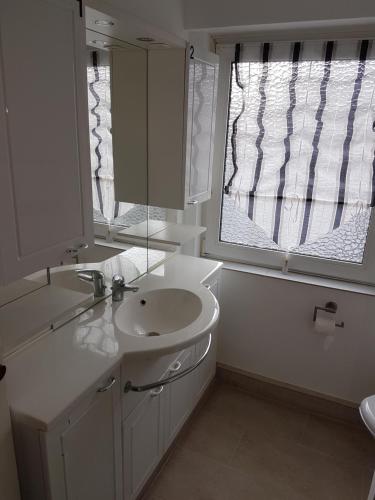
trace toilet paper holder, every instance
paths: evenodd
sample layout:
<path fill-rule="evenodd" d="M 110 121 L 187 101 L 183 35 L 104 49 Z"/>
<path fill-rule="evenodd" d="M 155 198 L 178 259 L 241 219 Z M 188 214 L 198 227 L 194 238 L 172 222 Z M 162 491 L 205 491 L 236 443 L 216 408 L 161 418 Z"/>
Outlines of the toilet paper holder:
<path fill-rule="evenodd" d="M 325 307 L 317 306 L 315 306 L 314 311 L 313 320 L 315 323 L 317 316 L 317 311 L 320 310 L 330 313 L 334 314 L 337 312 L 338 306 L 336 302 L 331 301 L 326 303 Z M 340 328 L 344 328 L 344 323 L 343 321 L 339 323 L 335 323 L 335 326 Z"/>

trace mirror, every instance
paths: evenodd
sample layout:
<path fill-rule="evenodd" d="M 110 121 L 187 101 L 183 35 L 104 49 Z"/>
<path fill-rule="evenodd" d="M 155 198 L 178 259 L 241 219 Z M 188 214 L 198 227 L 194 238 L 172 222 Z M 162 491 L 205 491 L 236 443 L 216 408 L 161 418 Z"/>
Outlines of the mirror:
<path fill-rule="evenodd" d="M 95 234 L 97 238 L 107 239 L 108 244 L 129 256 L 136 269 L 124 278 L 129 282 L 147 271 L 147 219 L 148 215 L 147 198 L 147 50 L 87 28 L 86 33 L 87 51 L 88 106 L 93 200 L 93 217 L 95 225 Z M 87 263 L 88 257 L 84 256 Z"/>

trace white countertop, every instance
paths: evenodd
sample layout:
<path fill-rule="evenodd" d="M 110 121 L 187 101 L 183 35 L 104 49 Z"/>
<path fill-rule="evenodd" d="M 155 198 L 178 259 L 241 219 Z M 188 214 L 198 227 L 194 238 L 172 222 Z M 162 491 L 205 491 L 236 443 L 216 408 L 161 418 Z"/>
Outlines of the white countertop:
<path fill-rule="evenodd" d="M 117 234 L 126 238 L 130 241 L 134 238 L 137 239 L 146 239 L 152 243 L 163 243 L 171 245 L 181 246 L 206 232 L 206 227 L 186 224 L 174 223 L 166 221 L 148 220 L 125 229 L 121 230 Z"/>
<path fill-rule="evenodd" d="M 53 426 L 57 419 L 90 389 L 94 384 L 112 371 L 122 360 L 124 356 L 142 352 L 140 338 L 127 336 L 118 330 L 113 320 L 113 316 L 116 310 L 123 303 L 112 304 L 112 299 L 108 298 L 56 330 L 46 334 L 34 343 L 8 357 L 5 361 L 8 371 L 6 380 L 11 411 L 39 429 L 45 430 Z M 196 289 L 221 267 L 221 263 L 215 261 L 181 255 L 175 255 L 153 271 L 136 281 L 141 291 L 157 288 L 173 287 L 191 289 Z M 149 345 L 163 342 L 162 337 L 142 339 Z M 181 349 L 185 346 L 181 344 L 177 347 Z"/>
<path fill-rule="evenodd" d="M 145 274 L 147 269 L 152 270 L 174 254 L 169 252 L 138 247 L 131 247 L 125 251 L 100 262 L 75 264 L 55 267 L 51 269 L 51 286 L 46 285 L 46 271 L 35 273 L 28 279 L 18 281 L 16 286 L 11 287 L 11 293 L 18 291 L 19 297 L 0 308 L 0 331 L 2 332 L 3 352 L 7 355 L 36 338 L 42 333 L 56 327 L 57 322 L 61 323 L 73 318 L 103 299 L 94 298 L 92 285 L 79 281 L 73 273 L 78 269 L 95 269 L 104 273 L 107 287 L 107 296 L 111 295 L 111 279 L 114 274 L 119 274 L 125 277 L 127 284 Z M 3 292 L 0 298 L 7 299 Z"/>

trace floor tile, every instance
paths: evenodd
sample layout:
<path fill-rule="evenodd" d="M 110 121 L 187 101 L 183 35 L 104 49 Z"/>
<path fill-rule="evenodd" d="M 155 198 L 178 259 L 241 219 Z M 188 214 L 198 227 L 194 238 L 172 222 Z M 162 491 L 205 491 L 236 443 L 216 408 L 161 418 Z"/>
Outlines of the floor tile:
<path fill-rule="evenodd" d="M 295 440 L 299 440 L 301 437 L 308 419 L 308 414 L 299 411 L 258 399 L 254 398 L 242 391 L 227 385 L 218 385 L 213 392 L 212 396 L 207 402 L 205 406 L 205 410 L 221 416 L 227 420 L 228 425 L 243 428 L 248 435 L 257 434 L 260 439 L 269 439 L 282 438 Z"/>
<path fill-rule="evenodd" d="M 304 459 L 305 469 L 302 476 L 306 484 L 308 495 L 306 498 L 313 499 L 320 498 L 330 500 L 359 500 L 363 498 L 363 479 L 365 471 L 362 467 L 354 464 L 343 464 L 340 460 L 327 456 L 323 456 L 310 450 L 306 450 Z"/>
<path fill-rule="evenodd" d="M 156 497 L 160 497 L 167 500 L 218 500 L 218 490 L 216 478 L 221 467 L 220 463 L 210 459 L 198 453 L 193 452 L 189 450 L 176 449 L 173 453 L 152 485 L 151 490 Z"/>
<path fill-rule="evenodd" d="M 160 496 L 157 496 L 152 493 L 148 494 L 147 492 L 144 496 L 142 496 L 141 500 L 168 500 Z"/>
<path fill-rule="evenodd" d="M 369 434 L 357 427 L 314 416 L 273 403 L 254 398 L 245 392 L 225 384 L 217 384 L 204 406 L 194 417 L 177 442 L 177 446 L 149 490 L 144 500 L 366 500 L 375 464 L 375 444 Z"/>
<path fill-rule="evenodd" d="M 226 466 L 220 472 L 216 484 L 219 491 L 218 500 L 296 500 L 302 500 L 300 495 L 295 493 L 289 485 L 270 479 L 265 480 L 261 477 L 247 474 L 237 469 Z"/>
<path fill-rule="evenodd" d="M 363 474 L 364 468 L 350 464 L 345 464 L 331 457 L 323 455 L 297 443 L 287 443 L 287 441 L 271 442 L 261 442 L 257 439 L 253 441 L 245 439 L 241 444 L 232 461 L 231 466 L 240 470 L 262 484 L 269 482 L 275 484 L 281 492 L 284 488 L 290 491 L 290 495 L 294 498 L 306 499 L 359 500 L 362 495 Z"/>
<path fill-rule="evenodd" d="M 209 398 L 206 402 L 204 408 L 206 410 L 226 418 L 229 424 L 233 426 L 237 425 L 241 425 L 245 422 L 246 424 L 247 416 L 251 413 L 252 409 L 257 403 L 257 401 L 246 393 L 226 384 L 219 383 L 214 388 Z"/>
<path fill-rule="evenodd" d="M 360 464 L 370 468 L 375 468 L 375 441 L 365 428 L 362 429 L 358 427 L 315 416 L 310 416 L 302 438 L 302 443 L 306 446 L 316 450 L 324 454 L 341 459 L 343 461 L 351 463 Z"/>
<path fill-rule="evenodd" d="M 205 410 L 202 410 L 186 428 L 178 442 L 179 446 L 199 453 L 224 463 L 230 462 L 237 448 L 244 433 L 244 429 L 240 426 L 233 426 L 229 424 L 227 418 Z"/>
<path fill-rule="evenodd" d="M 374 471 L 373 469 L 368 469 L 363 472 L 362 477 L 362 498 L 363 500 L 367 500 L 368 499 L 368 495 L 371 485 L 373 479 Z"/>

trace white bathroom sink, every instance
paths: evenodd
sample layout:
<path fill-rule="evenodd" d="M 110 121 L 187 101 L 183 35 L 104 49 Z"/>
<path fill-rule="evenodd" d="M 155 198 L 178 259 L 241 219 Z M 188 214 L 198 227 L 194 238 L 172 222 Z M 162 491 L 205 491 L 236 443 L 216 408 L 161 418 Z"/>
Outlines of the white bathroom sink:
<path fill-rule="evenodd" d="M 119 304 L 114 315 L 114 322 L 117 329 L 134 340 L 128 344 L 131 351 L 134 346 L 134 351 L 150 350 L 165 351 L 172 350 L 178 346 L 191 344 L 202 336 L 212 331 L 218 319 L 219 309 L 217 301 L 211 292 L 202 285 L 195 289 L 173 288 L 162 288 L 140 291 L 135 294 L 125 296 L 123 303 Z"/>
<path fill-rule="evenodd" d="M 116 326 L 121 330 L 130 335 L 139 335 L 153 337 L 172 333 L 185 328 L 194 322 L 199 316 L 202 310 L 202 301 L 197 295 L 188 290 L 173 288 L 166 288 L 140 293 L 128 299 L 117 311 L 115 315 Z"/>

